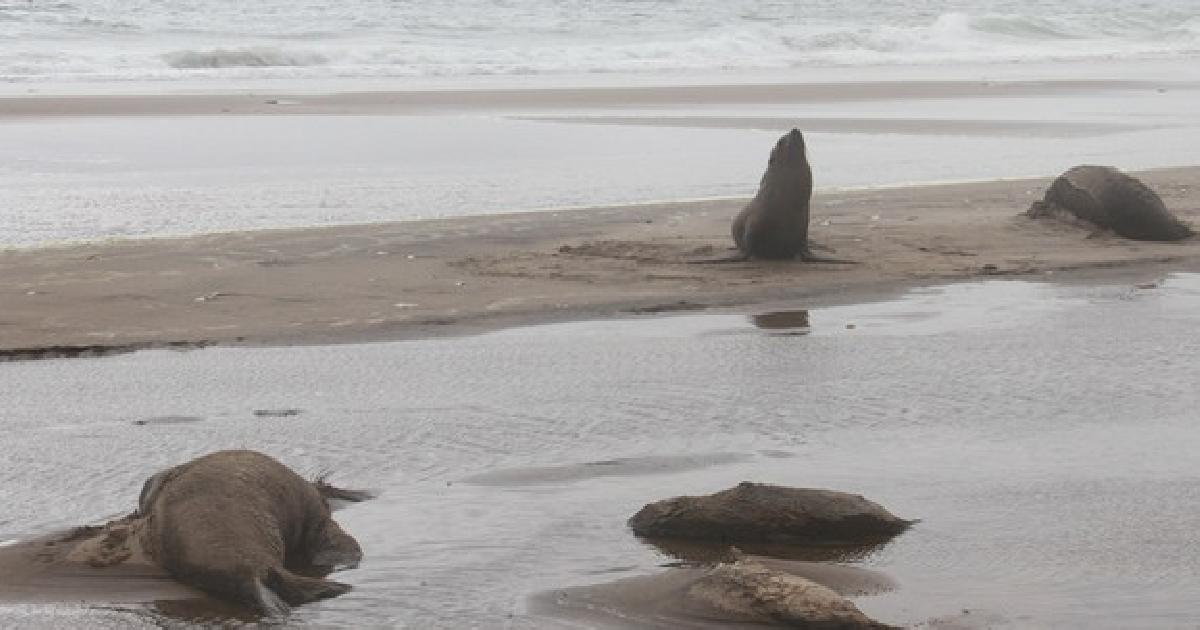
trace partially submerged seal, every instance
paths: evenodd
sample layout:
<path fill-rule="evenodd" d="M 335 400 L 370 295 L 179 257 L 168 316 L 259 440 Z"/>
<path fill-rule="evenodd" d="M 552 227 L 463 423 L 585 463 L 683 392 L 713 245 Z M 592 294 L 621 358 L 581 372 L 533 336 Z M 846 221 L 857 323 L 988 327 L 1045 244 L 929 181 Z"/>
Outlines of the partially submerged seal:
<path fill-rule="evenodd" d="M 1132 239 L 1156 241 L 1173 241 L 1193 236 L 1193 230 L 1173 216 L 1158 195 L 1141 181 L 1110 166 L 1080 165 L 1070 169 L 1055 179 L 1045 194 L 1044 199 L 1033 203 L 1027 213 L 1031 217 L 1075 218 Z"/>
<path fill-rule="evenodd" d="M 249 606 L 267 615 L 281 614 L 291 606 L 344 594 L 351 586 L 322 578 L 334 569 L 356 566 L 362 556 L 360 545 L 331 518 L 330 508 L 318 487 L 267 455 L 252 451 L 236 450 L 212 453 L 154 475 L 144 485 L 139 502 L 139 516 L 145 519 L 141 543 L 152 559 L 181 582 Z"/>
<path fill-rule="evenodd" d="M 802 133 L 795 128 L 780 138 L 773 149 L 756 195 L 734 219 L 731 230 L 734 241 L 743 258 L 778 259 L 799 259 L 810 262 L 852 262 L 819 257 L 811 253 L 808 242 L 808 232 L 813 179 L 810 165 L 807 160 L 805 143 Z"/>
<path fill-rule="evenodd" d="M 747 542 L 804 545 L 847 545 L 876 543 L 888 540 L 906 530 L 912 522 L 895 516 L 879 505 L 860 496 L 828 490 L 790 487 L 744 482 L 735 487 L 706 496 L 683 496 L 648 504 L 627 522 L 636 535 L 649 538 L 673 538 L 710 541 L 731 544 Z"/>

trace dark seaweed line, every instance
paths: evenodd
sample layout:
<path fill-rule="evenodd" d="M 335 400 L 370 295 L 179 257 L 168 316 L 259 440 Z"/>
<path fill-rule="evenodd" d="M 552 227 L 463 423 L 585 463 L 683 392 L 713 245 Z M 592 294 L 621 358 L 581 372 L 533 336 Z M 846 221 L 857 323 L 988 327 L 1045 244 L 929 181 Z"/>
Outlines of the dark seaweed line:
<path fill-rule="evenodd" d="M 92 345 L 58 345 L 24 348 L 0 349 L 0 362 L 9 362 L 67 358 L 98 358 L 151 349 L 162 349 L 185 350 L 198 349 L 215 345 L 214 341 L 168 341 L 166 342 L 136 342 L 127 344 L 111 345 L 96 344 Z"/>

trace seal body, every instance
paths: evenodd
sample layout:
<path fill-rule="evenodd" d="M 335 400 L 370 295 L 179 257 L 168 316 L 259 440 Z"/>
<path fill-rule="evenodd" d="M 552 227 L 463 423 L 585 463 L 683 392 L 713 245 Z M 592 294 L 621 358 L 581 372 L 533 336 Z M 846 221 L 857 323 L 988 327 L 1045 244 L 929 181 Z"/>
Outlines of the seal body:
<path fill-rule="evenodd" d="M 857 545 L 883 542 L 905 531 L 913 522 L 894 516 L 881 506 L 858 495 L 819 489 L 799 488 L 744 482 L 735 487 L 709 495 L 676 497 L 646 505 L 627 522 L 636 535 L 649 538 L 705 540 L 723 543 L 776 543 L 800 545 Z"/>
<path fill-rule="evenodd" d="M 803 260 L 817 262 L 826 261 L 810 253 L 808 242 L 808 231 L 812 190 L 812 172 L 807 159 L 804 138 L 799 130 L 793 129 L 778 140 L 770 155 L 767 169 L 762 178 L 756 195 L 737 216 L 732 225 L 732 236 L 737 247 L 745 257 L 768 259 L 789 259 L 798 257 Z"/>
<path fill-rule="evenodd" d="M 142 543 L 150 556 L 176 579 L 210 593 L 245 604 L 267 615 L 282 614 L 289 607 L 346 593 L 351 586 L 322 578 L 334 569 L 356 566 L 363 554 L 357 542 L 331 518 L 329 506 L 315 485 L 265 454 L 242 450 L 215 452 L 152 476 L 144 486 L 138 509 L 145 522 Z"/>
<path fill-rule="evenodd" d="M 1160 241 L 1179 240 L 1191 236 L 1193 231 L 1171 214 L 1159 196 L 1141 181 L 1112 167 L 1092 165 L 1080 165 L 1070 169 L 1054 180 L 1041 201 L 1034 202 L 1027 213 L 1032 217 L 1077 218 L 1130 239 Z"/>

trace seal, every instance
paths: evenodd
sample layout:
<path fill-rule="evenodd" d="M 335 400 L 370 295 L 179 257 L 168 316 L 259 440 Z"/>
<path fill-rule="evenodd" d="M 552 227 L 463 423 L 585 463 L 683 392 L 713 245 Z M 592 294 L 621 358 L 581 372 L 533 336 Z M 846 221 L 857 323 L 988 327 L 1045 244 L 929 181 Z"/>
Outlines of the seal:
<path fill-rule="evenodd" d="M 812 188 L 812 171 L 807 159 L 805 141 L 799 129 L 793 129 L 779 139 L 771 152 L 767 167 L 755 196 L 734 219 L 731 230 L 734 242 L 744 258 L 775 259 L 800 259 L 807 262 L 848 263 L 853 262 L 815 256 L 809 249 L 808 234 Z"/>
<path fill-rule="evenodd" d="M 1082 220 L 1102 229 L 1110 229 L 1119 235 L 1135 240 L 1172 241 L 1184 239 L 1194 234 L 1192 229 L 1172 215 L 1158 195 L 1141 181 L 1110 166 L 1080 165 L 1070 169 L 1055 179 L 1046 192 L 1043 200 L 1035 201 L 1026 214 L 1034 218 L 1049 217 Z"/>
<path fill-rule="evenodd" d="M 736 486 L 710 495 L 676 497 L 648 504 L 629 519 L 628 524 L 635 534 L 643 538 L 705 540 L 726 544 L 771 543 L 805 546 L 838 545 L 847 546 L 875 544 L 885 542 L 907 530 L 915 522 L 897 517 L 878 504 L 859 495 L 822 489 L 798 488 L 748 482 L 743 482 Z"/>
<path fill-rule="evenodd" d="M 139 500 L 138 516 L 144 520 L 140 543 L 151 558 L 178 581 L 248 606 L 266 615 L 281 615 L 293 606 L 342 594 L 352 589 L 349 585 L 322 578 L 335 569 L 355 567 L 363 555 L 359 544 L 332 519 L 330 509 L 319 487 L 267 455 L 245 449 L 212 453 L 154 475 L 145 482 Z"/>
<path fill-rule="evenodd" d="M 897 627 L 868 618 L 847 596 L 887 592 L 895 587 L 894 581 L 878 573 L 855 567 L 784 561 L 745 555 L 730 548 L 732 558 L 709 567 L 689 565 L 653 575 L 626 578 L 610 583 L 560 589 L 535 596 L 531 601 L 534 612 L 568 620 L 571 627 L 702 628 L 747 628 L 782 627 L 836 630 L 893 630 Z"/>

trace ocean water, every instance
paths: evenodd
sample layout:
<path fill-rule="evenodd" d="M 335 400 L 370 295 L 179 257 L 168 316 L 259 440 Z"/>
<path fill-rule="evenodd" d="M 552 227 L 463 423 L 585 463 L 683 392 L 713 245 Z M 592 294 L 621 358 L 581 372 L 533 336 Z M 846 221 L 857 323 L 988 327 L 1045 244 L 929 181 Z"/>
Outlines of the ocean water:
<path fill-rule="evenodd" d="M 1200 55 L 1200 5 L 1193 0 L 1060 0 L 1051 4 L 1029 0 L 923 0 L 879 3 L 862 0 L 705 0 L 687 3 L 676 0 L 353 0 L 296 2 L 292 0 L 6 0 L 0 3 L 0 81 L 27 82 L 367 77 L 454 77 L 775 69 L 818 66 L 1127 58 L 1190 58 Z"/>

